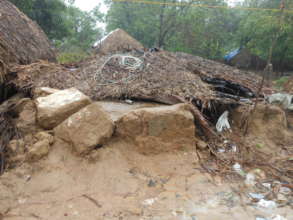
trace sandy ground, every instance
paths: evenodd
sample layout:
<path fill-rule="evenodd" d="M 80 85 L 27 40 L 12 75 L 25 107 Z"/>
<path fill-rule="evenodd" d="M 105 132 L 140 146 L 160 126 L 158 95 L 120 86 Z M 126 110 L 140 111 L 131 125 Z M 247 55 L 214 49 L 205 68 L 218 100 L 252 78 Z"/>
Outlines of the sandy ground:
<path fill-rule="evenodd" d="M 257 216 L 268 217 L 274 214 L 279 214 L 287 218 L 287 220 L 293 219 L 293 211 L 288 208 L 262 209 L 250 205 L 245 196 L 238 196 L 239 188 L 237 183 L 229 183 L 201 172 L 195 151 L 179 151 L 151 156 L 144 156 L 134 151 L 134 147 L 125 143 L 121 140 L 113 139 L 110 143 L 94 152 L 87 158 L 81 158 L 73 155 L 66 144 L 60 141 L 56 141 L 48 157 L 38 162 L 31 164 L 24 164 L 17 168 L 9 171 L 0 177 L 0 212 L 3 216 L 0 220 L 33 220 L 37 219 L 52 220 L 98 220 L 102 219 L 119 220 L 215 220 L 250 220 L 254 220 Z M 121 113 L 119 105 L 114 104 L 107 111 L 114 113 L 113 117 L 118 117 Z M 124 107 L 126 112 L 136 106 Z"/>

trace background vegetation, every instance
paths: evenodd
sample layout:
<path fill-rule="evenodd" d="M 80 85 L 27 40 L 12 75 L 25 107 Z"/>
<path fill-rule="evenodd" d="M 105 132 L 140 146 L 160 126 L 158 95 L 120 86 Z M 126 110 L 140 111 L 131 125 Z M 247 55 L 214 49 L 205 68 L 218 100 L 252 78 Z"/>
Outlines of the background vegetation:
<path fill-rule="evenodd" d="M 74 0 L 10 0 L 25 13 L 39 24 L 61 52 L 75 52 L 79 54 L 85 54 L 97 39 L 101 38 L 103 30 L 97 27 L 98 22 L 106 22 L 106 33 L 118 28 L 123 28 L 147 47 L 162 47 L 167 50 L 187 52 L 207 58 L 220 60 L 228 52 L 234 49 L 242 47 L 247 48 L 267 61 L 271 49 L 273 63 L 280 68 L 292 68 L 293 58 L 293 0 L 240 0 L 237 6 L 243 9 L 248 8 L 254 8 L 254 10 L 228 9 L 222 7 L 229 6 L 226 0 L 185 0 L 188 4 L 183 6 L 148 4 L 124 2 L 114 2 L 110 0 L 104 0 L 109 9 L 106 15 L 101 14 L 98 5 L 92 12 L 85 12 L 73 6 Z M 147 0 L 153 2 L 173 3 L 177 0 Z M 285 8 L 283 12 L 279 10 L 261 10 L 266 8 L 280 9 L 282 1 Z M 215 6 L 220 8 L 193 7 L 197 4 Z"/>

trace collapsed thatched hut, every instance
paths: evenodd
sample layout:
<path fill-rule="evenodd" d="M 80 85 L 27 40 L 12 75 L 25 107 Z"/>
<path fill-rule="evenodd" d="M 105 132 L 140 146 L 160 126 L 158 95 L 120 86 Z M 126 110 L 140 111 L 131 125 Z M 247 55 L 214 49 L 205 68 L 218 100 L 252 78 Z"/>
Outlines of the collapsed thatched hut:
<path fill-rule="evenodd" d="M 97 41 L 94 45 L 94 50 L 96 53 L 105 54 L 109 54 L 118 51 L 127 51 L 136 50 L 134 49 L 140 50 L 144 48 L 143 45 L 123 30 L 118 28 L 114 30 L 100 40 Z"/>
<path fill-rule="evenodd" d="M 47 37 L 38 25 L 19 10 L 10 2 L 6 0 L 1 0 L 0 3 L 0 76 L 3 76 L 7 72 L 9 67 L 12 63 L 15 64 L 28 64 L 36 61 L 40 59 L 52 61 L 56 60 L 54 52 Z"/>

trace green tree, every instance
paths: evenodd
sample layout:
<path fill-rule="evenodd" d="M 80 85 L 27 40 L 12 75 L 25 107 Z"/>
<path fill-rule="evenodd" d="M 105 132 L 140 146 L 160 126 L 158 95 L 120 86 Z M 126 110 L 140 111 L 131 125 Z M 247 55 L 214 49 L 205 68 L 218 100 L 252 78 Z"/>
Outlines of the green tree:
<path fill-rule="evenodd" d="M 9 0 L 13 3 L 21 10 L 31 18 L 37 22 L 56 46 L 62 51 L 85 51 L 89 49 L 95 41 L 101 37 L 102 30 L 97 27 L 97 22 L 103 21 L 103 14 L 99 10 L 99 6 L 90 12 L 83 11 L 73 6 L 74 0 Z"/>
<path fill-rule="evenodd" d="M 113 3 L 108 0 L 109 10 L 106 18 L 107 24 L 107 32 L 117 28 L 121 28 L 127 31 L 147 47 L 158 46 L 170 50 L 176 51 L 180 50 L 210 58 L 218 58 L 222 56 L 225 48 L 229 47 L 231 43 L 231 33 L 235 28 L 233 24 L 240 19 L 234 19 L 233 14 L 225 9 L 220 10 L 216 9 L 209 9 L 198 7 L 192 7 L 192 4 L 203 4 L 223 6 L 227 5 L 224 0 L 207 0 L 203 1 L 193 0 L 186 1 L 186 4 L 179 6 L 174 6 L 175 0 L 162 0 L 161 3 L 171 3 L 171 5 L 156 5 L 136 4 L 128 2 L 118 3 Z"/>
<path fill-rule="evenodd" d="M 91 47 L 97 40 L 101 38 L 102 34 L 102 30 L 97 27 L 97 21 L 101 22 L 104 16 L 100 12 L 98 6 L 90 12 L 86 12 L 82 11 L 78 8 L 72 6 L 67 9 L 67 21 L 66 25 L 70 31 L 70 35 L 66 38 L 59 42 L 59 47 L 64 50 L 68 51 L 69 50 L 81 49 L 85 51 Z"/>
<path fill-rule="evenodd" d="M 33 20 L 37 22 L 45 32 L 50 39 L 61 39 L 69 35 L 70 31 L 66 25 L 66 9 L 67 7 L 64 1 L 60 0 L 9 0 L 14 4 L 27 15 Z"/>
<path fill-rule="evenodd" d="M 255 53 L 267 60 L 269 59 L 270 51 L 272 49 L 272 62 L 277 68 L 282 69 L 286 67 L 292 61 L 293 57 L 293 13 L 285 10 L 293 7 L 293 1 L 286 1 L 285 8 L 284 12 L 282 14 L 281 10 L 271 11 L 251 11 L 244 13 L 243 17 L 238 30 L 238 40 L 243 42 L 243 39 L 247 39 L 245 43 L 245 46 L 251 49 Z M 252 0 L 246 0 L 243 5 L 244 7 L 270 8 L 280 9 L 281 0 L 266 0 L 262 1 Z"/>

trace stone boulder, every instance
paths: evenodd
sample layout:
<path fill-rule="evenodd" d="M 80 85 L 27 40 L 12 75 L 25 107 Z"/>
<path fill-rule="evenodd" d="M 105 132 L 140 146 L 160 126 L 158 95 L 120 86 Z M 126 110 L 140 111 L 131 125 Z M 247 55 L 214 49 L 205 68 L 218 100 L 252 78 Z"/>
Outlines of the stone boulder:
<path fill-rule="evenodd" d="M 91 103 L 90 98 L 86 96 L 78 90 L 74 88 L 63 90 L 54 93 L 45 97 L 40 97 L 36 99 L 37 111 L 37 118 L 39 125 L 46 129 L 51 129 L 55 127 L 71 115 L 87 105 Z"/>
<path fill-rule="evenodd" d="M 183 149 L 189 149 L 195 146 L 195 140 L 196 142 L 195 134 L 196 130 L 194 122 L 194 118 L 190 110 L 190 106 L 187 104 L 178 104 L 178 105 L 149 108 L 144 108 L 131 111 L 120 118 L 117 122 L 117 136 L 127 141 L 132 143 L 138 152 L 148 155 L 149 154 L 155 154 Z"/>
<path fill-rule="evenodd" d="M 92 103 L 94 104 L 89 105 L 82 109 L 78 112 L 72 115 L 64 121 L 54 129 L 55 136 L 70 144 L 75 152 L 80 155 L 84 155 L 88 153 L 95 148 L 99 147 L 105 143 L 112 135 L 114 130 L 114 124 L 109 114 L 105 112 L 101 106 L 97 103 Z"/>

